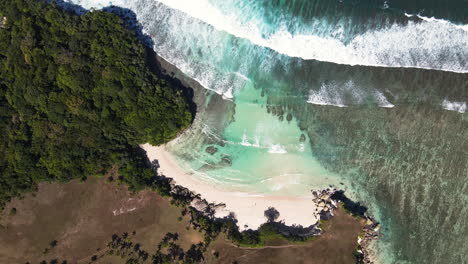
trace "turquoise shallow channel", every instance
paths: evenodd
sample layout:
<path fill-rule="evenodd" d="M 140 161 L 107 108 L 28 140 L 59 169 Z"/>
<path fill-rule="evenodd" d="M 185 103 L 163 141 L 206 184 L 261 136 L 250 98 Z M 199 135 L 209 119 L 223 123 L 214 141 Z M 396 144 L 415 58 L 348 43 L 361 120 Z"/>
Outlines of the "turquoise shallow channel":
<path fill-rule="evenodd" d="M 375 246 L 379 263 L 468 263 L 468 108 L 468 25 L 465 0 L 439 1 L 412 1 L 259 0 L 69 0 L 88 9 L 116 5 L 134 12 L 144 31 L 154 42 L 154 50 L 163 58 L 203 86 L 206 95 L 193 126 L 171 150 L 182 166 L 196 177 L 235 191 L 292 196 L 306 196 L 311 189 L 332 185 L 344 189 L 351 198 L 365 204 L 382 225 L 380 238 Z"/>
<path fill-rule="evenodd" d="M 234 97 L 235 111 L 232 122 L 222 131 L 215 130 L 206 123 L 202 124 L 201 132 L 207 137 L 205 144 L 198 145 L 188 144 L 180 144 L 172 147 L 173 151 L 187 161 L 185 165 L 191 168 L 206 180 L 212 181 L 234 191 L 262 194 L 272 194 L 284 196 L 299 196 L 310 195 L 310 190 L 324 188 L 331 184 L 338 186 L 340 178 L 326 170 L 312 155 L 312 149 L 306 132 L 300 130 L 298 122 L 291 114 L 280 117 L 266 111 L 267 103 L 265 97 L 261 97 L 261 91 L 255 88 L 248 81 L 246 86 L 237 92 Z"/>

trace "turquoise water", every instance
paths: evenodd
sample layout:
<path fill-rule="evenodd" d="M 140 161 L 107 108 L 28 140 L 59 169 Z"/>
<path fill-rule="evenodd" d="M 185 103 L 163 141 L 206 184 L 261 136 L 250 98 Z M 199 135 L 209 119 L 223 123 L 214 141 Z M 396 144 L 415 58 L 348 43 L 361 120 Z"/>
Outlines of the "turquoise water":
<path fill-rule="evenodd" d="M 467 115 L 468 93 L 468 32 L 464 1 L 458 1 L 279 1 L 139 0 L 116 0 L 111 3 L 128 8 L 135 12 L 145 31 L 155 42 L 155 51 L 190 77 L 197 80 L 207 89 L 224 97 L 224 101 L 208 97 L 192 129 L 172 150 L 184 165 L 198 177 L 238 191 L 299 196 L 306 194 L 309 189 L 331 184 L 345 189 L 351 197 L 366 204 L 382 224 L 382 237 L 376 246 L 383 263 L 467 263 L 468 238 L 468 119 Z M 87 7 L 106 7 L 111 2 L 103 0 L 75 1 Z"/>
<path fill-rule="evenodd" d="M 327 187 L 331 184 L 338 186 L 341 178 L 324 169 L 313 156 L 313 152 L 306 132 L 300 130 L 296 119 L 289 113 L 275 115 L 266 111 L 267 103 L 266 97 L 261 97 L 261 91 L 254 88 L 252 84 L 248 82 L 246 86 L 234 95 L 235 111 L 232 122 L 221 132 L 212 130 L 205 122 L 202 126 L 201 133 L 211 140 L 206 140 L 203 144 L 196 146 L 190 141 L 194 139 L 190 135 L 180 140 L 186 142 L 170 146 L 174 152 L 187 161 L 184 165 L 193 169 L 197 176 L 209 181 L 214 182 L 234 191 L 297 197 L 310 195 L 310 190 Z M 209 147 L 217 149 L 215 153 L 207 152 Z"/>

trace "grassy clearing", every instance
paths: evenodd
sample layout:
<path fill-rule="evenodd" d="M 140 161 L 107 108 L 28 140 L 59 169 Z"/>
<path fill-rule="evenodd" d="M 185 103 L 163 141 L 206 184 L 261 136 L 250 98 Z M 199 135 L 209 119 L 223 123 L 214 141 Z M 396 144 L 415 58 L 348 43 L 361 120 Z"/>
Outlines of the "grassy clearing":
<path fill-rule="evenodd" d="M 152 254 L 167 232 L 178 233 L 179 237 L 177 243 L 185 252 L 192 245 L 203 241 L 203 234 L 188 227 L 189 223 L 187 215 L 181 218 L 181 208 L 171 205 L 168 198 L 163 198 L 152 191 L 143 191 L 133 195 L 125 187 L 110 183 L 103 179 L 90 178 L 85 182 L 73 181 L 69 183 L 41 183 L 37 193 L 29 194 L 22 199 L 16 199 L 9 203 L 1 215 L 0 224 L 0 263 L 38 263 L 43 260 L 66 260 L 70 263 L 89 263 L 93 255 L 100 256 L 95 263 L 127 263 L 122 257 L 108 256 L 106 246 L 114 233 L 120 235 L 127 231 L 130 241 L 140 244 L 142 249 Z M 322 236 L 299 242 L 290 241 L 266 225 L 260 233 L 260 245 L 254 248 L 238 246 L 227 240 L 224 235 L 220 235 L 210 244 L 205 253 L 205 263 L 280 263 L 353 263 L 354 259 L 352 254 L 357 245 L 356 239 L 362 228 L 362 220 L 353 217 L 340 208 L 334 218 L 321 224 L 325 232 Z M 57 245 L 50 245 L 55 240 Z M 15 214 L 11 213 L 14 207 Z"/>
<path fill-rule="evenodd" d="M 90 178 L 85 182 L 73 181 L 67 184 L 51 183 L 43 183 L 39 185 L 39 191 L 34 194 L 28 194 L 22 199 L 16 199 L 9 203 L 1 215 L 0 224 L 0 263 L 38 263 L 43 260 L 57 259 L 61 261 L 66 260 L 70 263 L 87 263 L 93 255 L 104 250 L 112 235 L 127 232 L 131 234 L 135 231 L 132 239 L 141 244 L 142 248 L 149 252 L 154 252 L 156 246 L 167 232 L 175 232 L 179 234 L 178 244 L 185 250 L 195 243 L 201 242 L 203 238 L 200 233 L 192 229 L 186 230 L 189 220 L 185 217 L 180 221 L 176 221 L 180 215 L 180 208 L 170 205 L 169 200 L 149 191 L 143 191 L 133 195 L 123 186 L 106 183 L 105 179 Z M 102 263 L 119 263 L 110 258 L 106 257 Z M 51 247 L 49 243 L 57 239 L 57 246 Z M 10 214 L 11 208 L 16 208 L 16 214 Z"/>

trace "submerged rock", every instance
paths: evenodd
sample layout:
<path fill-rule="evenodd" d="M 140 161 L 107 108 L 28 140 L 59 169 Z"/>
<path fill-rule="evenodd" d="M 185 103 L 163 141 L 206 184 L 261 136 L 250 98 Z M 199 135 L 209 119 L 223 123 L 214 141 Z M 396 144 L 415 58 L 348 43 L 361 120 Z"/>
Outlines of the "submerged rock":
<path fill-rule="evenodd" d="M 292 114 L 290 113 L 288 113 L 286 119 L 289 123 L 292 119 Z"/>
<path fill-rule="evenodd" d="M 299 141 L 301 142 L 305 142 L 306 138 L 304 134 L 301 134 Z"/>
<path fill-rule="evenodd" d="M 205 151 L 211 155 L 215 154 L 218 150 L 216 147 L 212 146 L 208 146 Z"/>
<path fill-rule="evenodd" d="M 220 165 L 223 166 L 230 166 L 232 165 L 232 161 L 231 157 L 227 156 L 223 156 L 220 162 Z"/>

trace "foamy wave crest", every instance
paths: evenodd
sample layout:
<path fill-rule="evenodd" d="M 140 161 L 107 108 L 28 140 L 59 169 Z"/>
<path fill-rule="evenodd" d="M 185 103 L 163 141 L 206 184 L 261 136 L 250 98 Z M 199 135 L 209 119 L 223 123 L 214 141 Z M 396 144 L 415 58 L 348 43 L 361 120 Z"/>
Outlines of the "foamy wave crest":
<path fill-rule="evenodd" d="M 378 106 L 387 108 L 391 108 L 395 106 L 394 105 L 390 103 L 386 97 L 384 96 L 382 92 L 378 91 L 376 91 L 374 95 L 376 99 Z"/>
<path fill-rule="evenodd" d="M 272 144 L 269 148 L 268 152 L 274 154 L 283 154 L 287 153 L 286 149 L 284 148 L 286 147 L 284 147 L 279 144 Z"/>
<path fill-rule="evenodd" d="M 259 148 L 260 146 L 260 141 L 258 137 L 255 137 L 254 140 L 255 141 L 254 143 L 250 143 L 248 140 L 248 139 L 245 129 L 244 131 L 241 143 L 240 144 L 244 146 L 255 147 Z"/>
<path fill-rule="evenodd" d="M 443 23 L 434 19 L 423 19 L 419 22 L 410 22 L 404 26 L 395 24 L 380 30 L 368 32 L 357 36 L 346 44 L 340 40 L 331 36 L 325 37 L 305 33 L 301 34 L 293 34 L 284 27 L 279 29 L 272 35 L 264 37 L 262 33 L 263 22 L 254 19 L 247 23 L 239 23 L 240 19 L 234 15 L 229 16 L 223 13 L 206 0 L 157 0 L 174 9 L 181 11 L 214 27 L 218 30 L 227 32 L 232 35 L 249 40 L 254 44 L 270 48 L 280 53 L 293 57 L 299 57 L 305 59 L 314 59 L 342 64 L 390 67 L 410 67 L 436 69 L 459 72 L 468 72 L 467 61 L 461 55 L 466 58 L 468 37 L 465 30 L 466 26 L 458 26 L 449 22 Z"/>
<path fill-rule="evenodd" d="M 366 103 L 369 101 L 376 104 L 378 106 L 388 108 L 394 107 L 394 105 L 389 102 L 382 92 L 378 91 L 367 91 L 356 86 L 352 80 L 350 80 L 345 83 L 340 84 L 333 82 L 322 84 L 319 90 L 311 90 L 307 102 L 312 104 L 321 105 L 327 105 L 341 107 L 346 107 L 349 105 L 358 105 Z"/>
<path fill-rule="evenodd" d="M 312 104 L 323 105 L 328 105 L 342 107 L 346 107 L 341 96 L 338 92 L 338 91 L 334 86 L 330 87 L 330 85 L 322 84 L 319 91 L 310 91 L 309 98 L 307 102 Z"/>
<path fill-rule="evenodd" d="M 206 89 L 214 92 L 222 96 L 223 99 L 228 100 L 232 100 L 234 96 L 233 93 L 233 87 L 243 87 L 240 85 L 236 85 L 233 83 L 237 82 L 229 75 L 219 73 L 217 69 L 209 65 L 202 65 L 194 68 L 193 61 L 191 64 L 184 59 L 179 56 L 175 56 L 169 53 L 176 53 L 177 51 L 173 50 L 169 51 L 168 49 L 154 47 L 160 57 L 174 65 L 184 73 L 197 82 Z M 240 82 L 245 81 L 239 77 L 237 78 L 242 80 Z M 199 71 L 204 68 L 203 72 Z"/>
<path fill-rule="evenodd" d="M 379 30 L 365 32 L 346 42 L 341 40 L 343 36 L 339 32 L 326 36 L 320 36 L 303 30 L 301 33 L 292 33 L 284 26 L 277 29 L 273 34 L 266 36 L 262 33 L 265 23 L 254 17 L 246 22 L 235 15 L 224 13 L 207 0 L 156 0 L 156 1 L 212 26 L 220 31 L 224 31 L 237 37 L 247 39 L 254 44 L 272 49 L 278 52 L 289 56 L 350 65 L 361 65 L 387 67 L 410 67 L 432 69 L 459 72 L 468 72 L 468 63 L 466 59 L 468 51 L 468 25 L 457 25 L 445 20 L 425 17 L 417 15 L 406 14 L 407 17 L 417 16 L 420 21 L 409 21 L 407 25 L 389 25 Z M 146 12 L 142 1 L 135 5 L 135 1 L 125 0 L 67 0 L 70 2 L 82 5 L 86 8 L 101 8 L 112 4 L 132 9 L 140 16 L 139 12 Z M 214 87 L 208 80 L 210 76 L 196 79 L 207 88 Z M 212 89 L 228 98 L 232 95 L 232 91 L 220 91 Z M 323 28 L 327 26 L 324 21 L 317 20 L 313 24 Z M 176 65 L 183 70 L 188 70 L 184 65 Z M 341 24 L 336 31 L 340 31 Z"/>
<path fill-rule="evenodd" d="M 208 124 L 204 123 L 202 123 L 202 133 L 209 137 L 211 137 L 215 139 L 216 140 L 220 141 L 225 142 L 220 135 L 211 128 Z"/>
<path fill-rule="evenodd" d="M 440 24 L 450 25 L 463 30 L 468 31 L 468 25 L 457 25 L 453 24 L 449 21 L 443 19 L 439 19 L 434 17 L 428 17 L 422 16 L 418 14 L 417 15 L 405 13 L 405 16 L 409 17 L 413 17 L 415 16 L 422 20 L 429 22 L 442 23 Z"/>
<path fill-rule="evenodd" d="M 442 103 L 442 107 L 447 110 L 456 111 L 460 113 L 465 113 L 468 107 L 467 108 L 467 103 L 463 102 L 451 102 L 445 99 Z"/>

